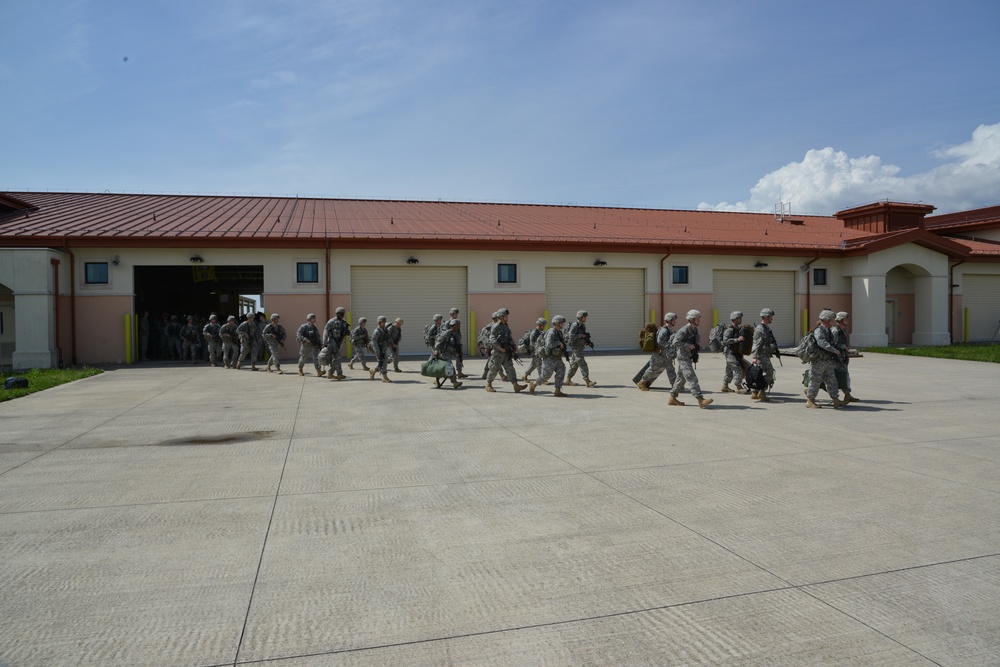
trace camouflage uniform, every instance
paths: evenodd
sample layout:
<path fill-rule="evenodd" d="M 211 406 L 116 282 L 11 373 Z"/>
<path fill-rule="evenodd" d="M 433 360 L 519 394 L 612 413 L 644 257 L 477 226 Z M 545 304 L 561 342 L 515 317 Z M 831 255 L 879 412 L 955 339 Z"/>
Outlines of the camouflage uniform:
<path fill-rule="evenodd" d="M 665 370 L 671 387 L 677 382 L 677 375 L 674 364 L 677 355 L 675 350 L 669 343 L 674 332 L 666 323 L 656 333 L 656 348 L 652 354 L 648 365 L 649 367 L 642 376 L 641 382 L 647 389 Z"/>
<path fill-rule="evenodd" d="M 538 380 L 531 383 L 531 394 L 537 385 L 547 382 L 554 376 L 554 387 L 559 394 L 564 383 L 566 368 L 564 361 L 564 357 L 567 347 L 563 331 L 554 326 L 546 331 L 540 345 L 542 353 L 542 369 Z M 553 324 L 557 320 L 553 318 Z"/>
<path fill-rule="evenodd" d="M 816 359 L 810 362 L 810 381 L 806 394 L 810 401 L 814 401 L 820 389 L 820 384 L 825 384 L 827 391 L 833 400 L 836 407 L 839 403 L 839 387 L 836 375 L 835 369 L 840 363 L 840 351 L 834 345 L 830 329 L 821 322 L 814 330 L 813 334 L 820 351 Z"/>
<path fill-rule="evenodd" d="M 369 369 L 373 380 L 378 373 L 383 374 L 383 379 L 387 378 L 390 345 L 387 327 L 377 326 L 371 334 L 371 343 L 375 352 L 376 360 L 376 365 L 374 369 Z"/>
<path fill-rule="evenodd" d="M 272 319 L 264 328 L 262 332 L 262 339 L 267 346 L 269 351 L 269 356 L 267 362 L 267 369 L 270 373 L 272 364 L 280 375 L 283 373 L 280 366 L 280 349 L 287 337 L 285 328 L 279 323 L 277 315 L 272 315 Z"/>
<path fill-rule="evenodd" d="M 208 355 L 208 359 L 212 366 L 216 367 L 221 357 L 222 348 L 221 339 L 221 327 L 218 323 L 216 318 L 213 316 L 203 329 L 203 334 L 206 344 Z"/>
<path fill-rule="evenodd" d="M 311 357 L 313 364 L 318 375 L 322 376 L 322 373 L 318 355 L 321 348 L 321 342 L 319 330 L 314 323 L 315 315 L 310 314 L 307 319 L 308 321 L 299 327 L 296 334 L 296 339 L 300 344 L 300 351 L 298 363 L 299 374 L 301 375 L 306 361 Z"/>
<path fill-rule="evenodd" d="M 329 368 L 328 375 L 329 379 L 344 379 L 340 357 L 343 340 L 349 336 L 350 328 L 343 316 L 346 311 L 342 308 L 338 308 L 336 316 L 328 321 L 324 327 L 323 344 L 327 351 Z"/>
<path fill-rule="evenodd" d="M 589 368 L 584 354 L 589 338 L 585 322 L 580 320 L 587 317 L 586 311 L 580 311 L 577 315 L 577 321 L 570 325 L 567 337 L 571 350 L 570 364 L 566 380 L 566 385 L 574 386 L 572 379 L 578 369 L 588 387 L 593 385 L 589 377 Z"/>
<path fill-rule="evenodd" d="M 180 334 L 182 326 L 178 321 L 176 315 L 170 317 L 170 322 L 166 325 L 165 330 L 167 338 L 167 357 L 171 359 L 182 360 L 182 346 Z"/>
<path fill-rule="evenodd" d="M 772 355 L 777 354 L 778 348 L 772 330 L 768 324 L 761 322 L 755 326 L 751 355 L 751 359 L 755 361 L 765 375 L 769 388 L 773 385 L 776 378 L 776 373 L 771 360 Z"/>
<path fill-rule="evenodd" d="M 546 322 L 543 318 L 539 318 L 536 323 L 536 328 L 531 331 L 528 343 L 528 350 L 531 357 L 531 362 L 528 369 L 523 376 L 523 381 L 528 381 L 528 377 L 536 368 L 540 373 L 543 366 L 543 352 L 542 347 L 539 341 L 543 340 L 545 334 L 544 327 Z"/>
<path fill-rule="evenodd" d="M 391 360 L 394 372 L 401 372 L 399 365 L 399 346 L 401 339 L 402 332 L 401 331 L 402 319 L 397 318 L 393 323 L 388 325 L 386 329 L 390 346 L 388 352 L 389 356 L 389 360 Z"/>
<path fill-rule="evenodd" d="M 735 379 L 736 385 L 736 393 L 745 393 L 742 384 L 745 373 L 743 357 L 736 350 L 740 342 L 739 337 L 742 324 L 738 324 L 733 320 L 742 319 L 742 313 L 737 317 L 733 317 L 730 323 L 724 330 L 721 343 L 726 365 L 724 373 L 724 382 L 723 391 L 729 391 L 728 384 Z"/>
<path fill-rule="evenodd" d="M 498 373 L 502 370 L 506 378 L 512 379 L 517 377 L 513 364 L 512 358 L 516 345 L 508 324 L 500 320 L 493 324 L 490 330 L 490 342 L 491 352 L 487 377 L 487 387 L 492 382 Z"/>
<path fill-rule="evenodd" d="M 670 344 L 675 350 L 678 366 L 678 376 L 671 389 L 671 397 L 676 400 L 680 392 L 689 384 L 692 395 L 701 402 L 703 395 L 694 369 L 693 352 L 689 346 L 694 344 L 697 350 L 700 346 L 700 337 L 697 327 L 690 321 L 672 335 Z"/>
<path fill-rule="evenodd" d="M 241 367 L 245 359 L 249 357 L 251 365 L 251 370 L 256 370 L 256 360 L 262 341 L 260 337 L 260 332 L 254 319 L 250 319 L 240 324 L 237 328 L 240 340 L 240 353 L 236 366 L 237 370 Z"/>
<path fill-rule="evenodd" d="M 370 341 L 370 335 L 366 327 L 361 325 L 367 321 L 363 318 L 359 321 L 359 325 L 351 332 L 351 343 L 353 347 L 353 355 L 348 367 L 353 368 L 354 363 L 360 362 L 365 370 L 369 370 L 366 363 L 367 347 Z"/>
<path fill-rule="evenodd" d="M 226 324 L 220 328 L 220 332 L 222 352 L 222 359 L 224 367 L 229 368 L 235 368 L 237 357 L 239 353 L 239 337 L 235 317 L 230 316 Z"/>
<path fill-rule="evenodd" d="M 182 344 L 180 360 L 184 364 L 189 356 L 193 365 L 197 363 L 196 352 L 196 345 L 199 335 L 198 327 L 193 323 L 193 318 L 189 317 L 186 324 L 180 331 L 179 336 Z"/>
<path fill-rule="evenodd" d="M 457 380 L 457 360 L 461 358 L 463 354 L 461 338 L 459 332 L 451 329 L 453 327 L 457 328 L 458 320 L 451 320 L 448 327 L 443 326 L 439 327 L 440 330 L 435 340 L 433 351 L 434 356 L 445 360 L 452 363 L 456 370 L 456 375 L 451 376 L 450 379 L 454 387 L 458 388 L 463 384 Z"/>
<path fill-rule="evenodd" d="M 482 328 L 477 339 L 477 344 L 479 345 L 480 351 L 486 358 L 482 379 L 486 379 L 488 374 L 491 369 L 492 359 L 492 353 L 491 332 L 493 325 L 497 319 L 497 315 L 494 311 L 492 317 L 494 321 Z"/>
<path fill-rule="evenodd" d="M 451 308 L 450 313 L 450 319 L 459 322 L 459 328 L 457 333 L 461 342 L 462 339 L 461 323 L 458 318 L 460 312 L 458 308 Z M 458 357 L 455 366 L 458 378 L 463 378 L 467 377 L 463 372 L 463 360 L 464 354 Z"/>
<path fill-rule="evenodd" d="M 851 394 L 852 389 L 848 367 L 850 359 L 849 352 L 849 336 L 842 324 L 843 320 L 849 319 L 849 313 L 841 311 L 837 314 L 835 323 L 831 328 L 832 340 L 833 344 L 840 352 L 840 364 L 835 370 L 838 376 L 839 389 L 844 393 L 844 402 L 856 402 L 860 399 L 854 398 Z"/>

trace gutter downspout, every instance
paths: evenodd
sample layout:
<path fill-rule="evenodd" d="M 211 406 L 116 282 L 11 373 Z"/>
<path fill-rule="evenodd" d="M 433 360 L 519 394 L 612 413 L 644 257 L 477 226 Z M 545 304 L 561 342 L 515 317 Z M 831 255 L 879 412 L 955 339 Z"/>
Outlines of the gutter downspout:
<path fill-rule="evenodd" d="M 64 250 L 70 257 L 70 266 L 71 278 L 70 283 L 71 287 L 70 316 L 71 338 L 71 364 L 75 366 L 77 364 L 76 335 L 76 320 L 75 263 L 75 256 L 68 246 L 68 239 L 64 238 Z"/>
<path fill-rule="evenodd" d="M 668 252 L 660 259 L 660 308 L 659 317 L 661 321 L 665 313 L 664 294 L 665 289 L 664 284 L 665 279 L 664 264 L 665 260 L 673 253 L 671 249 L 668 245 Z M 659 325 L 659 322 L 655 323 Z"/>
<path fill-rule="evenodd" d="M 53 268 L 55 303 L 55 347 L 57 354 L 57 364 L 58 368 L 63 368 L 63 356 L 60 344 L 60 332 L 61 328 L 60 324 L 61 318 L 59 280 L 59 272 L 60 260 L 56 258 L 50 258 L 50 263 Z"/>
<path fill-rule="evenodd" d="M 954 344 L 953 328 L 954 310 L 953 312 L 954 296 L 954 290 L 955 286 L 954 281 L 954 269 L 958 266 L 964 263 L 967 259 L 962 259 L 956 263 L 949 266 L 949 285 L 948 316 L 949 337 L 950 343 Z"/>
<path fill-rule="evenodd" d="M 327 323 L 331 318 L 330 310 L 331 292 L 330 280 L 331 270 L 331 263 L 329 237 L 325 241 L 325 314 Z"/>

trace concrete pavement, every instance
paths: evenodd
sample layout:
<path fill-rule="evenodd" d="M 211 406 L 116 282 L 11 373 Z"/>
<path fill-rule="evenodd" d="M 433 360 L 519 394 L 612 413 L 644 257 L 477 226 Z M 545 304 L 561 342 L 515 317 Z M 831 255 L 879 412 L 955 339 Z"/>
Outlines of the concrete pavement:
<path fill-rule="evenodd" d="M 855 395 L 864 401 L 844 409 L 805 410 L 798 359 L 779 367 L 775 401 L 763 406 L 742 395 L 721 394 L 722 356 L 704 355 L 697 373 L 715 403 L 709 409 L 666 407 L 665 379 L 641 393 L 629 381 L 644 356 L 601 354 L 588 358 L 597 388 L 569 387 L 570 399 L 554 398 L 548 385 L 532 397 L 498 381 L 493 395 L 474 379 L 458 390 L 433 388 L 419 374 L 419 359 L 406 360 L 391 387 L 353 370 L 346 381 L 165 364 L 127 367 L 0 405 L 0 666 L 109 665 L 264 665 L 276 667 L 351 665 L 998 665 L 1000 661 L 1000 376 L 997 365 L 868 354 L 851 362 Z"/>

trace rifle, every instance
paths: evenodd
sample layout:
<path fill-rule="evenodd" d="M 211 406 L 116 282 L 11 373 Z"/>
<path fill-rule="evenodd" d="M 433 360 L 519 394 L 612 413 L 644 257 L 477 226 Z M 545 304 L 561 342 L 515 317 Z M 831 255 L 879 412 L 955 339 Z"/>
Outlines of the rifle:
<path fill-rule="evenodd" d="M 773 332 L 768 330 L 771 346 L 772 344 L 776 357 L 779 361 L 779 365 L 783 368 L 783 364 L 781 360 L 781 352 L 776 342 Z"/>
<path fill-rule="evenodd" d="M 597 352 L 591 338 L 591 334 L 587 331 L 584 335 L 585 342 L 585 346 L 589 346 L 593 352 Z"/>

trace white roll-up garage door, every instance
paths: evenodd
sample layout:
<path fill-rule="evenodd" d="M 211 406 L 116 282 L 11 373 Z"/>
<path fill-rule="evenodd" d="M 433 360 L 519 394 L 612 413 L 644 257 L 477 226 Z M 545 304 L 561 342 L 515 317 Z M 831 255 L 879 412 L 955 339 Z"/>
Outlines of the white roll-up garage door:
<path fill-rule="evenodd" d="M 463 316 L 468 313 L 467 272 L 466 267 L 404 267 L 356 266 L 351 268 L 351 313 L 354 324 L 362 316 L 367 317 L 369 330 L 373 328 L 379 315 L 384 315 L 391 321 L 398 317 L 404 318 L 401 354 L 422 354 L 428 351 L 423 341 L 423 329 L 438 313 L 447 317 L 451 307 L 460 307 Z M 463 335 L 468 325 L 464 323 Z"/>
<path fill-rule="evenodd" d="M 989 341 L 1000 325 L 1000 276 L 994 275 L 972 274 L 965 274 L 963 278 L 962 301 L 963 308 L 969 308 L 969 341 Z"/>
<path fill-rule="evenodd" d="M 752 271 L 714 270 L 713 275 L 713 303 L 718 312 L 719 322 L 728 322 L 730 314 L 734 311 L 744 312 L 744 324 L 754 324 L 760 321 L 759 312 L 767 306 L 776 312 L 771 327 L 779 346 L 789 346 L 797 343 L 798 315 L 795 305 L 795 271 Z M 711 315 L 702 319 L 703 345 L 707 345 L 707 331 L 712 326 Z"/>
<path fill-rule="evenodd" d="M 645 322 L 645 278 L 643 269 L 610 269 L 606 267 L 582 268 L 546 268 L 546 307 L 550 318 L 556 315 L 563 315 L 569 324 L 574 321 L 578 310 L 587 310 L 589 315 L 586 325 L 598 350 L 631 349 L 636 347 L 637 332 Z"/>

